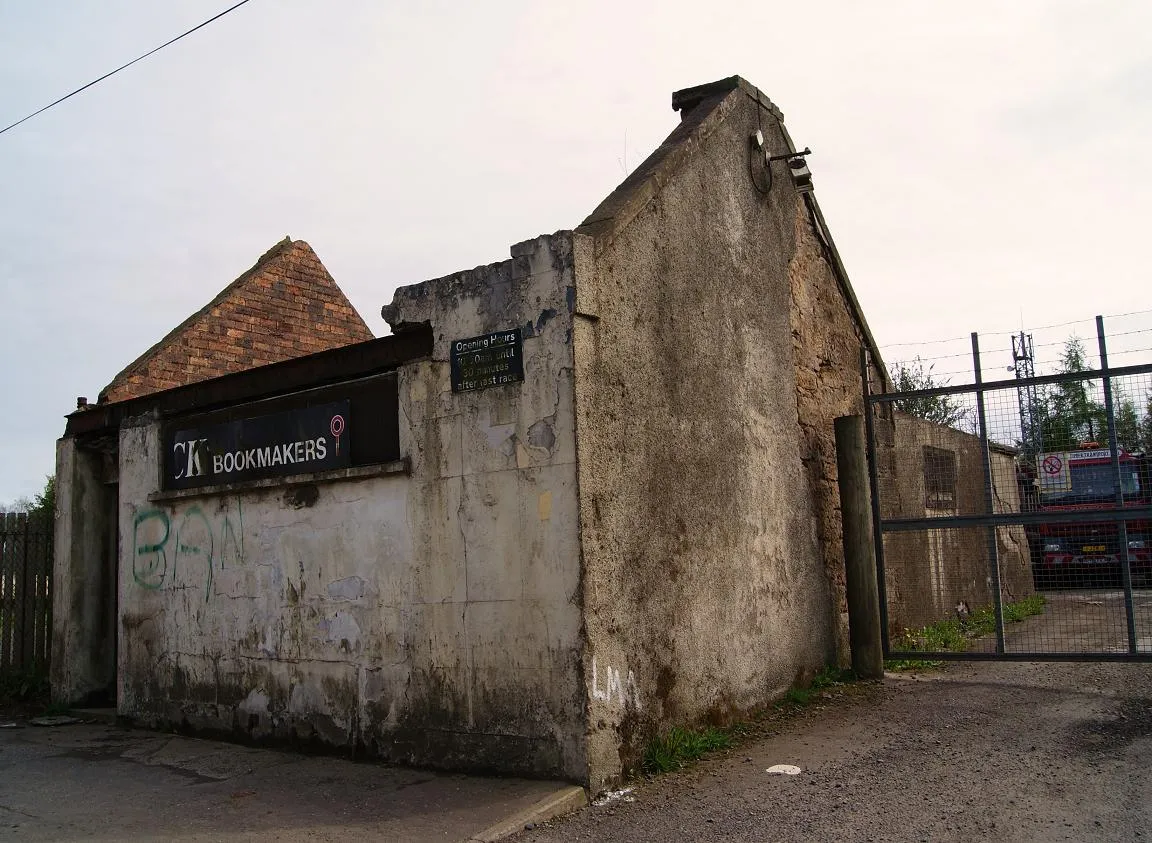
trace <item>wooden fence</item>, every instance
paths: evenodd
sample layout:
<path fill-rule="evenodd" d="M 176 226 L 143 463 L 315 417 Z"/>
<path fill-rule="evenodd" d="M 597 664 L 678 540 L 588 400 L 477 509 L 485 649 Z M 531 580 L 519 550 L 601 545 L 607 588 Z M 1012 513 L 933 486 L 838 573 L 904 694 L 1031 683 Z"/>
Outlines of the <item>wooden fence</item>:
<path fill-rule="evenodd" d="M 53 552 L 53 526 L 51 518 L 23 513 L 0 513 L 0 673 L 30 671 L 46 673 L 50 656 Z"/>

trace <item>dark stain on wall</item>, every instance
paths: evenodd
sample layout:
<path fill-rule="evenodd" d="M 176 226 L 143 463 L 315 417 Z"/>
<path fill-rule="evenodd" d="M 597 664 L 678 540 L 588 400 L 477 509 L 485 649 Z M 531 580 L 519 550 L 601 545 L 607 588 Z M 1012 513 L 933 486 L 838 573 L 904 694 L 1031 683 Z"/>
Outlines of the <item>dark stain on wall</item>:
<path fill-rule="evenodd" d="M 317 502 L 319 498 L 319 492 L 318 487 L 314 484 L 291 487 L 285 493 L 284 500 L 287 505 L 296 509 L 306 508 L 314 506 Z"/>

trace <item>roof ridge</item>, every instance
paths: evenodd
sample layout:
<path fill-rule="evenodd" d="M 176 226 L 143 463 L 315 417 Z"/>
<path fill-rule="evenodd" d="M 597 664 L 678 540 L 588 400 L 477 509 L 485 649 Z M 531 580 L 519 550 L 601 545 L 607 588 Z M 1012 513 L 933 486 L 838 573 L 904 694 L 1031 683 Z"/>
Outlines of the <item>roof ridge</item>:
<path fill-rule="evenodd" d="M 719 80 L 675 91 L 672 96 L 672 109 L 683 113 L 691 110 L 705 98 L 739 89 L 756 101 L 782 123 L 784 118 L 782 111 L 761 91 L 754 85 L 738 75 Z"/>
<path fill-rule="evenodd" d="M 624 231 L 651 200 L 661 192 L 695 147 L 695 143 L 707 137 L 727 115 L 720 110 L 737 91 L 745 95 L 775 118 L 787 149 L 794 153 L 796 148 L 787 130 L 781 110 L 759 89 L 737 74 L 716 81 L 679 90 L 672 94 L 672 107 L 681 114 L 681 121 L 657 148 L 610 193 L 574 231 L 592 238 L 594 251 L 598 253 L 612 242 L 620 232 Z M 878 362 L 883 376 L 887 378 L 876 342 L 813 192 L 806 192 L 803 200 L 817 237 L 827 251 L 828 265 L 871 353 Z"/>

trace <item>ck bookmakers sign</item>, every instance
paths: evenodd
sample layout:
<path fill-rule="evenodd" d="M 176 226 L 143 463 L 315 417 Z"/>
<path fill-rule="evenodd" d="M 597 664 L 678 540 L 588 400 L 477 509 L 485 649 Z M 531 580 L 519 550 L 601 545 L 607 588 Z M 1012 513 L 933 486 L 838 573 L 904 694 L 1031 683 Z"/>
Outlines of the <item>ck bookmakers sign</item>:
<path fill-rule="evenodd" d="M 237 420 L 209 426 L 170 431 L 165 438 L 164 489 L 180 489 L 229 483 L 238 481 L 308 473 L 346 467 L 352 463 L 349 433 L 349 400 L 337 402 Z"/>

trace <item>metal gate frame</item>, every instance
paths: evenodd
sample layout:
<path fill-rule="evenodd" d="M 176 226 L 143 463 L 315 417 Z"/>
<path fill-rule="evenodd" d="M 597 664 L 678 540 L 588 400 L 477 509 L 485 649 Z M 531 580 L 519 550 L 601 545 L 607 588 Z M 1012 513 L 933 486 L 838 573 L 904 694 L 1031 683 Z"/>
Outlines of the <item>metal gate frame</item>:
<path fill-rule="evenodd" d="M 971 343 L 974 383 L 903 392 L 872 394 L 869 375 L 871 363 L 867 350 L 862 353 L 861 368 L 869 478 L 883 654 L 886 659 L 1045 661 L 1113 661 L 1152 662 L 1152 650 L 1139 651 L 1137 643 L 1127 525 L 1131 521 L 1152 519 L 1152 507 L 1124 507 L 1111 378 L 1152 373 L 1152 364 L 1110 368 L 1102 316 L 1096 316 L 1100 368 L 1081 372 L 985 382 L 982 373 L 978 333 L 971 333 Z M 1101 522 L 1118 523 L 1121 570 L 1127 630 L 1127 652 L 1005 652 L 1004 616 L 996 528 L 1004 526 Z M 1117 500 L 1113 508 L 1055 514 L 1038 512 L 996 513 L 993 506 L 993 486 L 985 401 L 985 392 L 1051 385 L 1076 380 L 1098 380 L 1102 381 Z M 987 532 L 991 582 L 994 599 L 996 652 L 967 652 L 894 650 L 890 639 L 884 556 L 884 535 L 892 533 L 922 531 L 953 527 L 984 527 Z M 883 518 L 881 513 L 874 412 L 901 399 L 955 395 L 973 393 L 976 397 L 977 424 L 983 460 L 985 514 L 918 518 Z"/>

